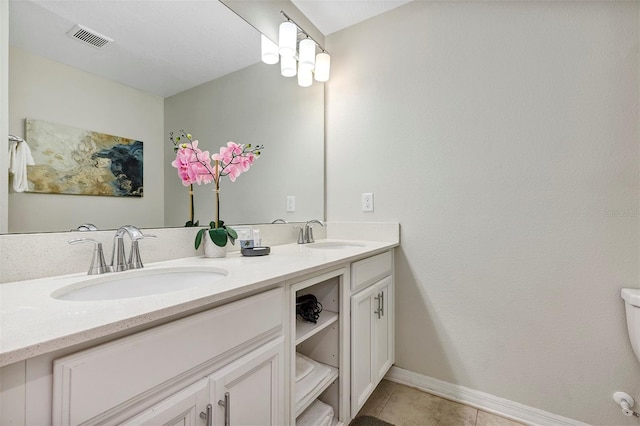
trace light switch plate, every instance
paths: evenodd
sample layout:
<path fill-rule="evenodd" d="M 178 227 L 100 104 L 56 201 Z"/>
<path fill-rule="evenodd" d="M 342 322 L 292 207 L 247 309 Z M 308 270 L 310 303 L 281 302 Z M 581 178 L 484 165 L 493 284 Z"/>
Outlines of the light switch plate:
<path fill-rule="evenodd" d="M 370 212 L 374 211 L 373 193 L 362 193 L 362 211 L 365 212 Z"/>
<path fill-rule="evenodd" d="M 287 196 L 286 212 L 295 212 L 295 196 Z"/>

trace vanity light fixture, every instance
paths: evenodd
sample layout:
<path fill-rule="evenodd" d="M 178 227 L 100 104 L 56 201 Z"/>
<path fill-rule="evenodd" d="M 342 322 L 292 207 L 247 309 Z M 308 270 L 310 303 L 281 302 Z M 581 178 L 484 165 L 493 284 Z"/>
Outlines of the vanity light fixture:
<path fill-rule="evenodd" d="M 274 64 L 278 62 L 277 56 L 280 55 L 281 74 L 286 77 L 292 77 L 298 75 L 298 84 L 303 87 L 311 86 L 314 79 L 319 82 L 327 82 L 330 74 L 330 58 L 329 53 L 283 11 L 280 12 L 287 20 L 279 25 L 279 39 L 277 45 L 261 34 L 262 61 L 268 64 Z M 322 51 L 316 55 L 316 46 Z"/>
<path fill-rule="evenodd" d="M 281 23 L 279 29 L 279 52 L 281 56 L 285 57 L 294 57 L 296 53 L 297 37 L 297 30 L 298 28 L 292 21 L 288 20 L 288 21 Z"/>
<path fill-rule="evenodd" d="M 287 77 L 292 77 L 296 75 L 296 62 L 295 57 L 291 56 L 292 57 L 286 56 L 281 56 L 281 72 L 282 76 Z"/>
<path fill-rule="evenodd" d="M 330 58 L 329 54 L 325 51 L 323 51 L 316 56 L 315 67 L 315 80 L 319 82 L 324 82 L 328 81 L 330 73 Z"/>
<path fill-rule="evenodd" d="M 315 66 L 315 55 L 316 45 L 314 41 L 309 38 L 307 38 L 300 41 L 299 46 L 299 68 L 304 69 L 313 70 Z"/>
<path fill-rule="evenodd" d="M 278 63 L 279 59 L 279 52 L 278 47 L 275 43 L 265 36 L 266 35 L 261 34 L 261 51 L 262 61 L 266 64 L 274 64 Z"/>
<path fill-rule="evenodd" d="M 313 76 L 312 71 L 309 67 L 304 67 L 302 63 L 299 63 L 298 68 L 298 82 L 299 86 L 304 87 L 308 87 L 312 85 L 313 81 Z"/>

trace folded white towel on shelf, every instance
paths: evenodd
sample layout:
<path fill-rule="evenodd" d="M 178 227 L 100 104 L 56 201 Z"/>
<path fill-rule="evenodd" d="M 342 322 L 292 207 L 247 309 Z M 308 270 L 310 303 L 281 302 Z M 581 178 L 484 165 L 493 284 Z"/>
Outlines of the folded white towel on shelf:
<path fill-rule="evenodd" d="M 312 371 L 305 377 L 295 384 L 295 394 L 296 406 L 308 395 L 315 391 L 325 379 L 329 377 L 332 373 L 332 368 L 324 364 L 315 361 L 303 355 L 298 354 L 314 366 Z"/>
<path fill-rule="evenodd" d="M 305 377 L 313 370 L 314 366 L 311 362 L 309 362 L 307 358 L 299 354 L 296 354 L 296 383 Z"/>
<path fill-rule="evenodd" d="M 318 424 L 317 426 L 331 426 L 331 425 L 333 422 L 333 411 L 330 416 L 327 416 L 322 419 L 321 420 Z"/>
<path fill-rule="evenodd" d="M 334 415 L 334 411 L 332 407 L 319 400 L 315 400 L 296 420 L 296 426 L 328 426 L 332 423 Z"/>
<path fill-rule="evenodd" d="M 16 192 L 23 192 L 28 189 L 27 170 L 27 165 L 35 165 L 29 146 L 25 141 L 10 143 L 9 146 L 9 171 L 13 176 L 13 187 Z"/>

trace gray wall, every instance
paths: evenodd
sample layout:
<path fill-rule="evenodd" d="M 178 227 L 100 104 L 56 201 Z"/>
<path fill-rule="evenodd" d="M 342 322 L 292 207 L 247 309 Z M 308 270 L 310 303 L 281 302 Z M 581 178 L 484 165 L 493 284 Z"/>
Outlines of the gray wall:
<path fill-rule="evenodd" d="M 402 245 L 397 257 L 397 366 L 564 416 L 597 425 L 637 425 L 637 420 L 622 416 L 610 396 L 618 389 L 640 397 L 640 365 L 633 355 L 626 330 L 620 287 L 639 287 L 639 125 L 639 2 L 437 2 L 417 1 L 326 37 L 332 57 L 332 74 L 327 93 L 327 213 L 330 221 L 400 221 Z M 360 212 L 360 193 L 375 193 L 375 213 Z"/>
<path fill-rule="evenodd" d="M 164 150 L 166 142 L 163 132 L 164 109 L 163 98 L 148 94 L 44 58 L 33 55 L 19 49 L 11 48 L 9 58 L 10 83 L 9 88 L 9 132 L 24 137 L 24 118 L 32 118 L 144 141 L 144 194 L 143 198 L 131 197 L 96 197 L 64 195 L 9 192 L 8 232 L 33 232 L 70 229 L 84 222 L 92 222 L 101 229 L 115 228 L 128 222 L 143 227 L 156 227 L 164 225 L 164 193 L 163 180 L 155 178 L 163 172 Z"/>

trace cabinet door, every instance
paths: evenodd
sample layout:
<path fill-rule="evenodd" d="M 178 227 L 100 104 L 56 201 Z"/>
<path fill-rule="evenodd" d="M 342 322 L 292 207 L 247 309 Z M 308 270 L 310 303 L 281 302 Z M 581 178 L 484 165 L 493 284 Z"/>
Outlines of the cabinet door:
<path fill-rule="evenodd" d="M 374 337 L 373 330 L 373 313 L 377 306 L 377 302 L 374 298 L 377 289 L 374 285 L 354 295 L 351 299 L 351 415 L 353 418 L 360 409 L 375 387 L 372 367 L 374 363 L 372 350 Z"/>
<path fill-rule="evenodd" d="M 284 404 L 285 400 L 284 391 L 284 339 L 280 338 L 271 343 L 267 344 L 210 376 L 210 399 L 213 406 L 213 425 L 231 425 L 235 426 L 252 425 L 282 425 L 284 418 Z"/>
<path fill-rule="evenodd" d="M 393 363 L 394 354 L 393 329 L 393 282 L 391 277 L 387 277 L 351 297 L 351 412 L 352 418 L 356 415 Z"/>
<path fill-rule="evenodd" d="M 199 414 L 206 411 L 209 395 L 209 380 L 205 378 L 169 397 L 163 401 L 122 424 L 126 426 L 151 425 L 175 426 L 179 425 L 190 426 L 199 426 L 202 424 L 199 420 Z"/>

